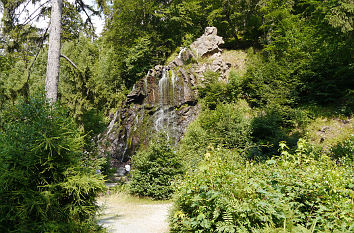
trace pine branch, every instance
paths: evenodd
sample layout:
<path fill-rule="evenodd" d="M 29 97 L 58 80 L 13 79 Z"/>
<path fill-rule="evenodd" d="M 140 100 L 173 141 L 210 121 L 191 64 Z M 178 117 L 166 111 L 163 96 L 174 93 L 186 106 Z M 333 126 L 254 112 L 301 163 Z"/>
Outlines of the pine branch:
<path fill-rule="evenodd" d="M 26 9 L 29 4 L 30 3 L 33 1 L 29 0 L 28 0 L 20 13 L 16 14 L 15 14 L 18 19 L 21 15 Z"/>
<path fill-rule="evenodd" d="M 47 33 L 50 26 L 50 22 L 48 25 L 48 26 L 45 31 L 41 39 L 39 46 L 40 48 L 37 53 L 35 57 L 30 65 L 28 69 L 28 74 L 27 79 L 23 87 L 24 89 L 28 88 L 26 89 L 28 90 L 24 90 L 25 95 L 25 99 L 28 100 L 29 90 L 29 84 L 31 72 L 31 70 L 34 64 L 38 57 L 41 50 L 42 50 L 43 46 L 46 36 Z"/>
<path fill-rule="evenodd" d="M 49 0 L 45 2 L 38 7 L 35 11 L 31 13 L 24 22 L 23 24 L 25 24 L 23 25 L 27 24 L 35 19 L 40 16 L 43 12 L 42 13 L 43 9 L 43 6 L 49 3 Z M 41 11 L 35 15 L 35 14 L 39 9 Z"/>
<path fill-rule="evenodd" d="M 40 52 L 43 47 L 44 42 L 45 38 L 46 33 L 47 34 L 50 24 L 49 24 L 44 33 L 41 39 L 39 47 L 40 47 L 40 48 L 37 53 L 29 68 L 28 69 L 28 77 L 26 82 L 28 83 L 29 82 L 31 70 L 35 62 L 38 57 Z"/>
<path fill-rule="evenodd" d="M 82 0 L 77 0 L 77 2 L 80 6 L 83 11 L 87 17 L 87 18 L 86 22 L 87 20 L 91 26 L 91 27 L 94 31 L 94 26 L 91 20 L 91 16 L 88 14 L 85 8 L 88 7 L 86 4 L 84 4 Z M 96 11 L 92 11 L 94 10 L 89 8 L 92 12 L 96 13 Z"/>

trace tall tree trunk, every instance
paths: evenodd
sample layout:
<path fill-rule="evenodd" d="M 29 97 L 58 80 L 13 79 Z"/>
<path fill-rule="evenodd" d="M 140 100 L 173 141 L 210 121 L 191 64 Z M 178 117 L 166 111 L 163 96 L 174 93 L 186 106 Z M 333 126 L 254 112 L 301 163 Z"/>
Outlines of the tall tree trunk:
<path fill-rule="evenodd" d="M 58 93 L 59 71 L 60 64 L 59 62 L 60 58 L 61 38 L 61 29 L 62 7 L 62 0 L 52 0 L 51 18 L 51 22 L 49 34 L 49 43 L 48 54 L 47 69 L 45 86 L 46 94 L 46 98 L 52 103 L 57 102 Z"/>

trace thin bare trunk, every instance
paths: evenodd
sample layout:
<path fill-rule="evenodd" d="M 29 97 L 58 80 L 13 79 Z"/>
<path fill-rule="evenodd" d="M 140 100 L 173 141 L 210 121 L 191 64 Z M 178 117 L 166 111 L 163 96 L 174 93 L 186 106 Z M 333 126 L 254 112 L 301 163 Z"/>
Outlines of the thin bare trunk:
<path fill-rule="evenodd" d="M 61 42 L 60 44 L 61 34 L 61 29 L 62 7 L 62 0 L 52 0 L 51 19 L 51 24 L 49 34 L 49 42 L 48 55 L 47 70 L 45 87 L 46 93 L 46 98 L 52 103 L 56 102 L 58 94 L 59 71 L 60 63 L 59 65 Z"/>
<path fill-rule="evenodd" d="M 81 71 L 80 70 L 75 63 L 66 56 L 63 54 L 60 55 L 60 56 L 68 61 L 74 68 L 78 70 L 81 75 Z"/>

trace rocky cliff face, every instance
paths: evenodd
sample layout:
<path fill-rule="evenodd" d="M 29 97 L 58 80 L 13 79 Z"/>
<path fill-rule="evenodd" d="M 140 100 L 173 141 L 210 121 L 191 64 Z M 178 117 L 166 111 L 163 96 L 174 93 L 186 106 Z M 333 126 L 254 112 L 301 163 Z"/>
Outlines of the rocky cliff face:
<path fill-rule="evenodd" d="M 220 73 L 220 79 L 225 80 L 230 69 L 230 65 L 222 60 L 220 47 L 224 42 L 222 38 L 217 35 L 217 29 L 214 27 L 208 27 L 203 35 L 199 38 L 188 48 L 181 49 L 179 55 L 170 63 L 164 66 L 158 65 L 149 71 L 145 77 L 136 83 L 132 91 L 128 94 L 126 102 L 122 108 L 116 112 L 106 132 L 99 139 L 99 152 L 112 158 L 113 166 L 120 162 L 126 161 L 136 150 L 141 145 L 146 144 L 151 136 L 156 132 L 162 130 L 166 130 L 170 138 L 177 142 L 179 141 L 190 122 L 194 120 L 199 112 L 199 108 L 197 98 L 196 87 L 203 79 L 203 73 L 209 70 Z"/>

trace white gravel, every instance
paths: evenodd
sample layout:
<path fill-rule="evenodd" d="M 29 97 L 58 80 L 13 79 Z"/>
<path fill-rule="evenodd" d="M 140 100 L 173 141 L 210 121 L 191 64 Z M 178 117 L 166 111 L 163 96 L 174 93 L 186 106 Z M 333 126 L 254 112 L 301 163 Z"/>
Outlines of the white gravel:
<path fill-rule="evenodd" d="M 100 200 L 100 204 L 103 208 L 102 216 L 100 218 L 99 223 L 106 228 L 107 228 L 108 232 L 115 233 L 167 233 L 169 229 L 168 224 L 168 212 L 172 204 L 168 203 L 154 203 L 150 201 L 147 203 L 138 203 L 141 201 L 128 198 L 124 199 L 112 196 L 104 197 Z"/>

